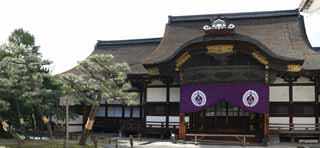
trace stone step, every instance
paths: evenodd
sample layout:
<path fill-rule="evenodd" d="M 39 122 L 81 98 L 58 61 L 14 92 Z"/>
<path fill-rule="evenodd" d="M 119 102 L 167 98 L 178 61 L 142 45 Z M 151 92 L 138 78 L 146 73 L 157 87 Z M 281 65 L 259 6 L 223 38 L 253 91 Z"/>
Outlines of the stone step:
<path fill-rule="evenodd" d="M 279 144 L 280 143 L 280 139 L 279 135 L 278 135 L 273 134 L 269 135 L 269 143 L 272 144 Z"/>

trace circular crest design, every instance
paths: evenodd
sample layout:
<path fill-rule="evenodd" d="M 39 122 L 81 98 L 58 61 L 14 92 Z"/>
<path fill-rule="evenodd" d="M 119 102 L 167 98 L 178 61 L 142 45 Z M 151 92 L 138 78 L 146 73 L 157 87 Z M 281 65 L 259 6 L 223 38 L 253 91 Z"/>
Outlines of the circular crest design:
<path fill-rule="evenodd" d="M 247 90 L 243 95 L 242 99 L 243 103 L 246 107 L 254 107 L 259 101 L 259 97 L 257 92 L 253 90 Z"/>
<path fill-rule="evenodd" d="M 194 105 L 198 107 L 201 107 L 205 105 L 207 100 L 206 97 L 205 93 L 200 90 L 197 90 L 193 92 L 191 96 L 191 100 Z"/>

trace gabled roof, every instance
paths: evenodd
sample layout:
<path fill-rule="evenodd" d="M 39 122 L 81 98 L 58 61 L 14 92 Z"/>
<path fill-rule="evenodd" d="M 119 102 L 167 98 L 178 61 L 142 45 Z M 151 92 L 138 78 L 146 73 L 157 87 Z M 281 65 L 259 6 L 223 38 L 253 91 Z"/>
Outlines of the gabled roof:
<path fill-rule="evenodd" d="M 145 57 L 147 56 L 157 47 L 161 40 L 161 38 L 149 38 L 145 39 L 123 40 L 100 41 L 99 40 L 96 44 L 95 49 L 92 54 L 111 54 L 114 56 L 114 60 L 117 62 L 127 62 L 130 66 L 131 70 L 129 74 L 146 74 L 147 72 L 142 64 Z"/>
<path fill-rule="evenodd" d="M 250 12 L 242 13 L 216 14 L 187 16 L 170 16 L 169 21 L 166 27 L 164 35 L 158 47 L 145 59 L 144 64 L 158 64 L 172 59 L 179 51 L 181 46 L 194 39 L 203 37 L 204 35 L 203 26 L 210 24 L 210 19 L 221 18 L 225 18 L 228 22 L 236 25 L 236 34 L 242 36 L 246 36 L 254 39 L 262 45 L 271 53 L 279 58 L 285 59 L 308 60 L 307 58 L 320 56 L 312 48 L 307 39 L 304 27 L 303 16 L 299 15 L 298 10 L 287 10 L 285 11 Z M 318 64 L 312 62 L 306 69 Z M 313 59 L 308 61 L 314 61 Z"/>
<path fill-rule="evenodd" d="M 129 74 L 145 74 L 147 73 L 142 63 L 143 63 L 144 58 L 148 55 L 157 47 L 161 40 L 161 38 L 146 38 L 148 39 L 144 39 L 122 40 L 110 40 L 106 41 L 98 40 L 95 46 L 95 48 L 91 55 L 96 54 L 112 54 L 114 57 L 114 61 L 117 62 L 126 62 L 130 65 L 130 70 Z M 73 68 L 60 74 L 64 74 L 69 73 L 77 74 L 81 73 L 77 70 L 77 66 Z"/>

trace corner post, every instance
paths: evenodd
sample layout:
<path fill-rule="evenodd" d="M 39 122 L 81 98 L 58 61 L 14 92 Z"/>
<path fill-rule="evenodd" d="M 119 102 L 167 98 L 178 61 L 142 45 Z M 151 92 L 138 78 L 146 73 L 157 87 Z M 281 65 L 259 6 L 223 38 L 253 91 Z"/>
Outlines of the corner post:
<path fill-rule="evenodd" d="M 185 140 L 186 134 L 185 119 L 185 113 L 181 113 L 180 111 L 179 118 L 179 139 L 184 140 Z"/>

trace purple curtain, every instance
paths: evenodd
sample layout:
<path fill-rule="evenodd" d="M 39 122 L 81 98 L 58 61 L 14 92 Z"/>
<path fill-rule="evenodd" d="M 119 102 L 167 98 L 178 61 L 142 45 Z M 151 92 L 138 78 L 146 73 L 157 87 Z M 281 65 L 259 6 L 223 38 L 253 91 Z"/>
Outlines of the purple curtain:
<path fill-rule="evenodd" d="M 180 112 L 187 113 L 192 112 L 196 112 L 214 105 L 222 101 L 225 101 L 234 106 L 240 107 L 240 108 L 249 112 L 261 113 L 265 114 L 269 113 L 269 90 L 268 85 L 264 83 L 252 82 L 247 82 L 245 83 L 208 83 L 186 84 L 182 85 L 180 89 L 181 98 L 180 103 Z"/>

